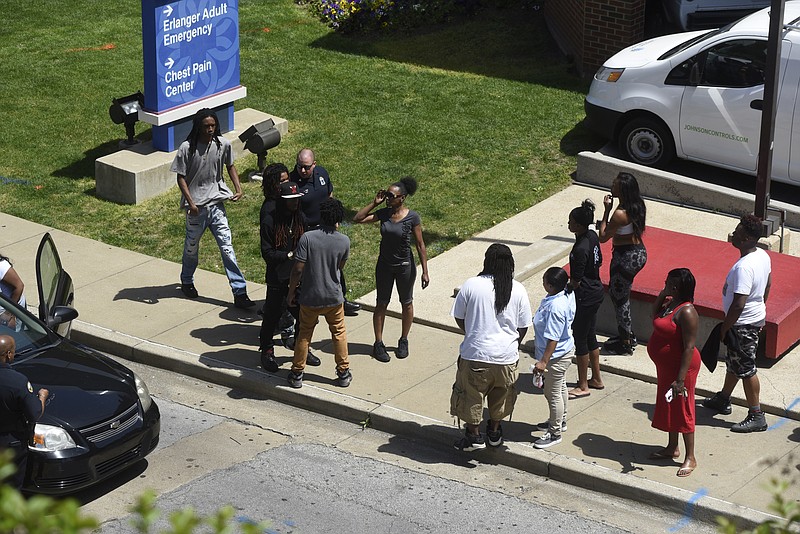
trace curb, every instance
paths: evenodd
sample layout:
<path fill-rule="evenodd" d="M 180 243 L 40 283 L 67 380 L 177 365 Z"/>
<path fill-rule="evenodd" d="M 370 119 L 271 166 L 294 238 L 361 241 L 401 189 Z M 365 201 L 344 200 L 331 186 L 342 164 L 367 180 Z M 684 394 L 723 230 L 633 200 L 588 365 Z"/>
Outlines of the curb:
<path fill-rule="evenodd" d="M 388 433 L 432 441 L 450 447 L 457 436 L 456 430 L 451 424 L 311 385 L 305 384 L 301 390 L 284 387 L 285 381 L 274 375 L 248 368 L 232 368 L 228 362 L 216 367 L 217 360 L 124 334 L 75 319 L 71 340 L 128 360 L 160 368 L 227 387 L 243 390 L 258 398 L 267 398 L 320 414 Z M 528 445 L 511 441 L 496 449 L 489 448 L 475 453 L 478 460 L 485 457 L 496 463 L 568 484 L 683 514 L 686 521 L 692 519 L 714 524 L 717 516 L 724 516 L 735 520 L 739 528 L 751 528 L 776 516 L 708 496 L 701 490 L 695 493 L 650 480 L 612 471 L 607 468 L 549 451 L 539 451 Z"/>

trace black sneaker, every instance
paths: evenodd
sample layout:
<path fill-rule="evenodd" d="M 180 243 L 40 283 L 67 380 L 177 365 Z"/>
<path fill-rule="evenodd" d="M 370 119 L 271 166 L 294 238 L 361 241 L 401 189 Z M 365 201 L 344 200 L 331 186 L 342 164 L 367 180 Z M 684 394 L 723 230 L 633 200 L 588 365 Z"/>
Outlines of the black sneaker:
<path fill-rule="evenodd" d="M 289 385 L 293 388 L 298 389 L 302 387 L 303 383 L 303 372 L 297 373 L 291 370 L 287 378 Z"/>
<path fill-rule="evenodd" d="M 361 308 L 360 304 L 345 300 L 344 303 L 344 312 L 346 316 L 357 316 L 358 312 Z"/>
<path fill-rule="evenodd" d="M 620 355 L 633 355 L 634 349 L 634 345 L 630 342 L 626 342 L 618 338 L 614 343 L 608 343 L 604 344 L 604 348 L 606 351 Z"/>
<path fill-rule="evenodd" d="M 293 351 L 294 349 L 295 344 L 295 340 L 293 336 L 281 336 L 281 342 L 283 346 L 289 350 Z"/>
<path fill-rule="evenodd" d="M 502 445 L 503 441 L 503 434 L 501 425 L 498 426 L 497 431 L 492 431 L 490 428 L 490 424 L 491 423 L 487 422 L 486 433 L 486 441 L 489 446 L 494 447 L 498 447 Z"/>
<path fill-rule="evenodd" d="M 242 293 L 240 294 L 234 295 L 234 306 L 241 309 L 248 309 L 253 307 L 256 305 L 255 302 L 250 299 L 246 293 Z"/>
<path fill-rule="evenodd" d="M 732 413 L 732 409 L 729 397 L 726 397 L 721 391 L 716 393 L 711 397 L 704 400 L 701 404 L 705 407 L 714 410 L 723 415 L 728 415 Z"/>
<path fill-rule="evenodd" d="M 617 343 L 621 341 L 621 336 L 617 335 L 609 338 L 603 343 L 603 347 L 604 346 Z M 632 347 L 634 348 L 638 345 L 638 341 L 633 331 L 629 340 Z"/>
<path fill-rule="evenodd" d="M 274 352 L 274 348 L 270 348 L 263 351 L 262 352 L 260 357 L 262 368 L 267 371 L 273 373 L 277 372 L 279 370 L 279 366 L 275 359 Z"/>
<path fill-rule="evenodd" d="M 383 342 L 381 341 L 376 341 L 373 346 L 372 356 L 378 361 L 385 363 L 390 361 L 390 357 Z"/>
<path fill-rule="evenodd" d="M 408 339 L 401 337 L 398 341 L 398 346 L 396 350 L 396 356 L 399 360 L 409 356 Z"/>
<path fill-rule="evenodd" d="M 545 431 L 549 431 L 549 420 L 540 423 L 536 425 L 538 429 Z M 565 433 L 567 430 L 567 422 L 565 417 L 562 421 L 561 426 L 561 433 Z"/>
<path fill-rule="evenodd" d="M 486 448 L 486 444 L 483 435 L 480 434 L 474 435 L 466 431 L 464 437 L 454 443 L 454 447 L 459 450 L 466 452 L 470 452 Z"/>
<path fill-rule="evenodd" d="M 339 386 L 345 388 L 349 386 L 352 380 L 352 375 L 349 369 L 342 371 L 337 371 L 337 381 Z"/>
<path fill-rule="evenodd" d="M 548 448 L 561 442 L 561 438 L 560 434 L 554 434 L 547 431 L 543 436 L 534 442 L 534 447 L 538 449 Z"/>
<path fill-rule="evenodd" d="M 739 423 L 733 425 L 730 430 L 737 433 L 745 433 L 766 431 L 768 427 L 763 411 L 754 412 L 749 410 L 747 418 Z"/>
<path fill-rule="evenodd" d="M 310 349 L 309 350 L 307 355 L 306 364 L 306 365 L 315 367 L 321 365 L 321 360 L 317 356 L 312 353 Z"/>
<path fill-rule="evenodd" d="M 188 284 L 181 284 L 181 290 L 184 295 L 185 296 L 190 299 L 194 299 L 198 297 L 198 292 L 195 287 L 193 283 Z"/>

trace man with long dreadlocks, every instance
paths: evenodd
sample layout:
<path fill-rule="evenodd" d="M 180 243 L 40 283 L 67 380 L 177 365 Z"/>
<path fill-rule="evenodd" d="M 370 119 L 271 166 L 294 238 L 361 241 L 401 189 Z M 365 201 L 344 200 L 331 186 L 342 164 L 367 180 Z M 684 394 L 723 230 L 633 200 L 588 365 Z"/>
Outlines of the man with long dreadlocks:
<path fill-rule="evenodd" d="M 245 279 L 238 265 L 232 243 L 232 237 L 224 205 L 225 200 L 237 201 L 243 196 L 238 173 L 234 164 L 234 155 L 230 142 L 221 135 L 218 118 L 212 110 L 205 108 L 196 113 L 190 133 L 180 146 L 171 167 L 171 171 L 177 173 L 177 182 L 182 194 L 180 206 L 186 213 L 186 233 L 182 261 L 181 290 L 187 298 L 198 298 L 198 293 L 194 283 L 194 276 L 198 263 L 199 244 L 204 231 L 209 228 L 219 247 L 223 263 L 234 297 L 234 305 L 239 308 L 251 308 L 256 304 L 248 298 Z M 231 192 L 223 177 L 223 166 L 227 169 L 235 190 Z"/>
<path fill-rule="evenodd" d="M 460 329 L 466 334 L 460 346 L 456 378 L 452 391 L 450 413 L 466 423 L 465 436 L 454 443 L 455 448 L 464 451 L 472 451 L 485 448 L 486 444 L 498 448 L 503 442 L 501 420 L 512 413 L 517 395 L 515 387 L 520 345 L 532 323 L 531 307 L 525 288 L 514 279 L 514 260 L 511 250 L 505 245 L 496 243 L 489 246 L 485 254 L 483 269 L 478 276 L 468 279 L 461 287 L 456 297 L 451 313 Z M 486 399 L 490 418 L 486 425 L 486 438 L 481 434 L 480 427 L 483 417 L 484 398 Z"/>
<path fill-rule="evenodd" d="M 305 219 L 299 205 L 301 194 L 296 183 L 290 181 L 280 182 L 280 195 L 276 202 L 274 210 L 262 216 L 260 226 L 261 248 L 262 256 L 266 263 L 266 276 L 267 292 L 260 335 L 261 364 L 264 369 L 270 372 L 277 372 L 279 367 L 275 359 L 273 338 L 275 330 L 287 305 L 286 299 L 289 289 L 289 279 L 294 260 L 294 255 L 299 239 L 304 233 Z M 312 354 L 308 354 L 307 365 L 320 365 L 319 359 Z M 295 307 L 288 307 L 292 316 L 297 319 L 299 310 Z"/>

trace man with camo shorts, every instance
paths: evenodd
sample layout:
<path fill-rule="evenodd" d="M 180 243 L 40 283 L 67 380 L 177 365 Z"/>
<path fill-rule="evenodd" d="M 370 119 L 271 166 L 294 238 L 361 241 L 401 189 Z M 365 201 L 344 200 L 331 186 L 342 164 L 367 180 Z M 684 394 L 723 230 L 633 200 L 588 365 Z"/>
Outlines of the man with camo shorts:
<path fill-rule="evenodd" d="M 765 431 L 768 426 L 759 401 L 760 386 L 755 363 L 759 334 L 765 323 L 766 313 L 765 305 L 769 294 L 771 282 L 771 262 L 768 254 L 756 245 L 762 234 L 762 220 L 754 215 L 745 215 L 741 219 L 730 239 L 732 245 L 740 251 L 740 258 L 729 271 L 723 289 L 723 304 L 725 316 L 720 332 L 720 339 L 725 341 L 728 330 L 733 335 L 727 346 L 726 363 L 727 367 L 723 389 L 702 403 L 706 407 L 726 415 L 731 413 L 730 396 L 741 378 L 749 410 L 746 419 L 732 426 L 730 431 L 742 433 Z"/>

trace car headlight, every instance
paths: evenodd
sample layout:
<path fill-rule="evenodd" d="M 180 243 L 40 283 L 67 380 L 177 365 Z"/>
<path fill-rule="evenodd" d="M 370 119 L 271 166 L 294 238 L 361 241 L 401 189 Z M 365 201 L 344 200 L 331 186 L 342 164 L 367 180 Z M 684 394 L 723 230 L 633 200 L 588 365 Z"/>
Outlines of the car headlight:
<path fill-rule="evenodd" d="M 70 435 L 62 428 L 55 426 L 37 423 L 34 430 L 34 444 L 29 446 L 30 450 L 42 452 L 49 452 L 75 448 L 76 444 Z"/>
<path fill-rule="evenodd" d="M 608 82 L 613 83 L 617 81 L 621 76 L 625 69 L 616 69 L 604 67 L 601 67 L 596 73 L 594 77 L 595 80 Z"/>
<path fill-rule="evenodd" d="M 152 400 L 149 391 L 145 382 L 134 372 L 134 377 L 137 395 L 141 403 L 143 412 L 147 412 L 152 404 Z"/>

